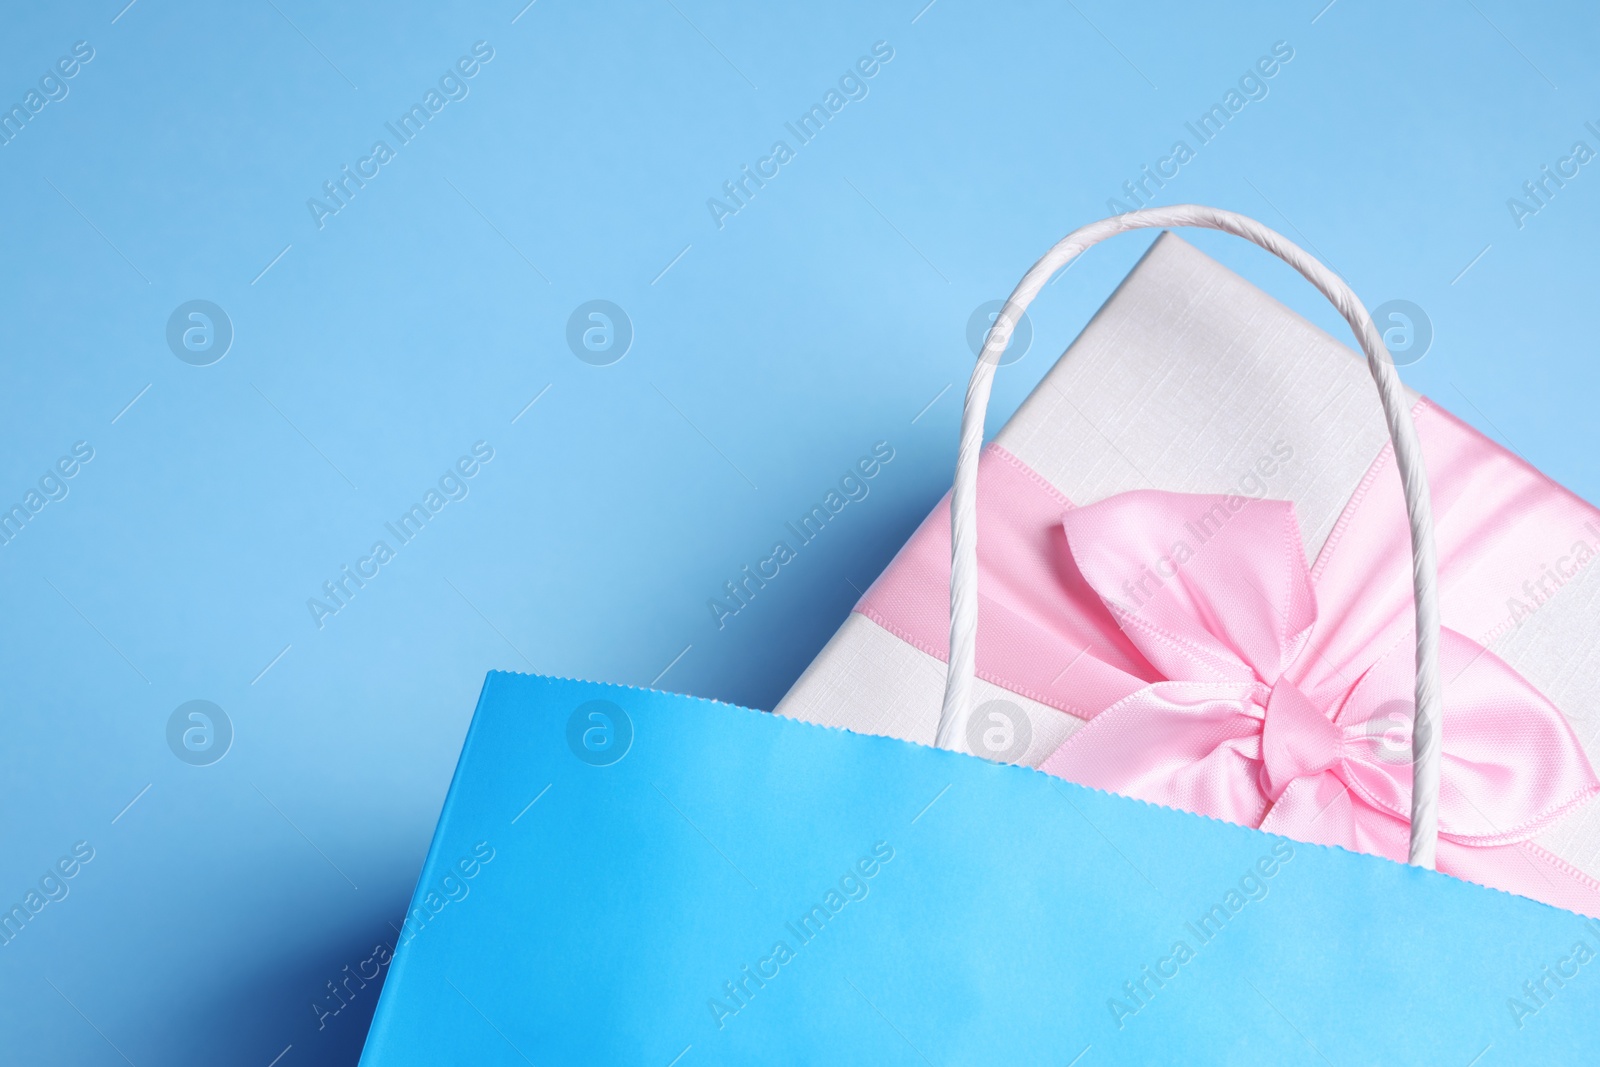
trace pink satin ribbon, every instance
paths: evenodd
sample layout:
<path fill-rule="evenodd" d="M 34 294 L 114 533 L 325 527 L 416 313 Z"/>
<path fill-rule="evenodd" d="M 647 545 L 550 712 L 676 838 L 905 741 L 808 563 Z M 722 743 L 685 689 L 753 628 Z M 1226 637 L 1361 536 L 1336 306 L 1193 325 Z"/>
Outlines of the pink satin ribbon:
<path fill-rule="evenodd" d="M 1405 860 L 1411 783 L 1409 740 L 1415 655 L 1408 532 L 1397 471 L 1387 447 L 1376 459 L 1309 570 L 1292 504 L 1272 500 L 1135 491 L 1078 509 L 1014 457 L 991 445 L 981 468 L 979 675 L 1003 687 L 1087 720 L 1040 768 L 1082 784 L 1312 842 Z M 1600 884 L 1535 844 L 1532 838 L 1600 792 L 1600 784 L 1563 714 L 1485 646 L 1514 624 L 1509 603 L 1553 560 L 1592 560 L 1600 513 L 1425 400 L 1414 410 L 1433 493 L 1444 619 L 1441 656 L 1445 704 L 1438 868 L 1446 873 L 1592 915 L 1600 915 Z M 856 609 L 927 653 L 947 658 L 948 508 L 936 509 Z"/>

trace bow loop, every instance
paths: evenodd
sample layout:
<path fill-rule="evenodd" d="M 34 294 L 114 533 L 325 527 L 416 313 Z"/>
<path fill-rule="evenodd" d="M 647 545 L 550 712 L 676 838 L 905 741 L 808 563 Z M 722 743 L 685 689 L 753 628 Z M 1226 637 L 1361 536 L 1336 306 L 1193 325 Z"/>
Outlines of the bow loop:
<path fill-rule="evenodd" d="M 1315 602 L 1292 504 L 1234 496 L 1185 495 L 1149 490 L 1124 493 L 1066 513 L 1062 520 L 1070 550 L 1081 572 L 1146 659 L 1169 679 L 1275 684 L 1302 650 L 1315 618 Z"/>
<path fill-rule="evenodd" d="M 1490 651 L 1447 627 L 1441 630 L 1440 670 L 1447 682 L 1439 817 L 1440 837 L 1485 847 L 1529 840 L 1576 804 L 1600 791 L 1600 786 L 1576 737 L 1559 711 L 1535 688 Z M 1404 820 L 1410 811 L 1411 779 L 1409 752 L 1414 666 L 1410 631 L 1352 685 L 1338 716 L 1349 756 L 1344 777 L 1369 806 Z"/>

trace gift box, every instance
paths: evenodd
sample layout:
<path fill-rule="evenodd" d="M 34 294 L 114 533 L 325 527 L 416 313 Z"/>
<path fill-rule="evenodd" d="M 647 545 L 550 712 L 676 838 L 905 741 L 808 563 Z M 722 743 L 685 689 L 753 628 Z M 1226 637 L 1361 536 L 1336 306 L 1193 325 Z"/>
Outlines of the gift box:
<path fill-rule="evenodd" d="M 992 759 L 1025 764 L 1087 784 L 1319 843 L 1405 859 L 1414 678 L 1411 573 L 1406 512 L 1388 431 L 1366 367 L 1343 345 L 1171 233 L 1163 234 L 983 452 L 978 500 L 979 618 L 972 714 L 961 747 Z M 1600 613 L 1593 562 L 1600 551 L 1600 513 L 1428 399 L 1408 393 L 1430 487 L 1438 550 L 1443 712 L 1439 869 L 1591 915 L 1600 915 L 1600 818 L 1594 809 Z M 780 715 L 928 744 L 936 740 L 949 644 L 950 501 L 929 516 L 778 706 Z M 1295 684 L 1244 692 L 1245 680 L 1280 676 Z"/>

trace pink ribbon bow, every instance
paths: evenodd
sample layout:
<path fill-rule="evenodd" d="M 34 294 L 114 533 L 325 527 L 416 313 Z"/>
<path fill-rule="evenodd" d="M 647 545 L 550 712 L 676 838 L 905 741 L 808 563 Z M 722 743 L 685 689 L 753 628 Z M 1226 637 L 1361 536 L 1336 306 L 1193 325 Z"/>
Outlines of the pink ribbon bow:
<path fill-rule="evenodd" d="M 1040 767 L 1079 783 L 1309 841 L 1405 860 L 1411 792 L 1410 716 L 1415 647 L 1412 627 L 1391 634 L 1390 646 L 1353 654 L 1319 625 L 1318 594 L 1359 612 L 1362 588 L 1313 590 L 1292 505 L 1279 501 L 1135 491 L 1065 513 L 1066 542 L 1080 571 L 1160 678 L 1100 712 Z M 1439 868 L 1464 878 L 1501 886 L 1539 878 L 1520 845 L 1600 789 L 1600 784 L 1561 712 L 1501 660 L 1461 634 L 1444 629 L 1440 665 L 1445 682 Z"/>
<path fill-rule="evenodd" d="M 1039 766 L 1080 783 L 1318 843 L 1405 860 L 1411 785 L 1409 750 L 1415 656 L 1409 537 L 1396 468 L 1387 446 L 1374 460 L 1309 571 L 1292 504 L 1264 499 L 1135 491 L 1079 508 L 1013 455 L 990 445 L 980 469 L 979 677 L 1086 722 Z M 1424 399 L 1413 411 L 1430 479 L 1441 581 L 1444 712 L 1438 867 L 1447 873 L 1600 917 L 1600 885 L 1532 840 L 1600 790 L 1600 784 L 1565 717 L 1531 684 L 1486 648 L 1529 613 L 1530 577 L 1555 572 L 1562 582 L 1600 561 L 1600 513 Z M 949 527 L 947 503 L 927 520 L 857 606 L 857 611 L 928 654 L 945 659 L 948 629 Z M 1265 474 L 1295 455 L 1285 441 L 1255 468 Z"/>

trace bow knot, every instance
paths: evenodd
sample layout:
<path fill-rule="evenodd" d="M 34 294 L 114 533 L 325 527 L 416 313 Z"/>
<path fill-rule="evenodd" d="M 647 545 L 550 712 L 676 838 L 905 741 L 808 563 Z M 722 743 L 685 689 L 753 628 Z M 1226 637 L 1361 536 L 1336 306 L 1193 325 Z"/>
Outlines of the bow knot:
<path fill-rule="evenodd" d="M 1261 737 L 1261 791 L 1270 800 L 1276 802 L 1293 780 L 1318 774 L 1336 768 L 1345 753 L 1343 732 L 1292 682 L 1281 679 L 1272 689 L 1266 705 Z"/>

